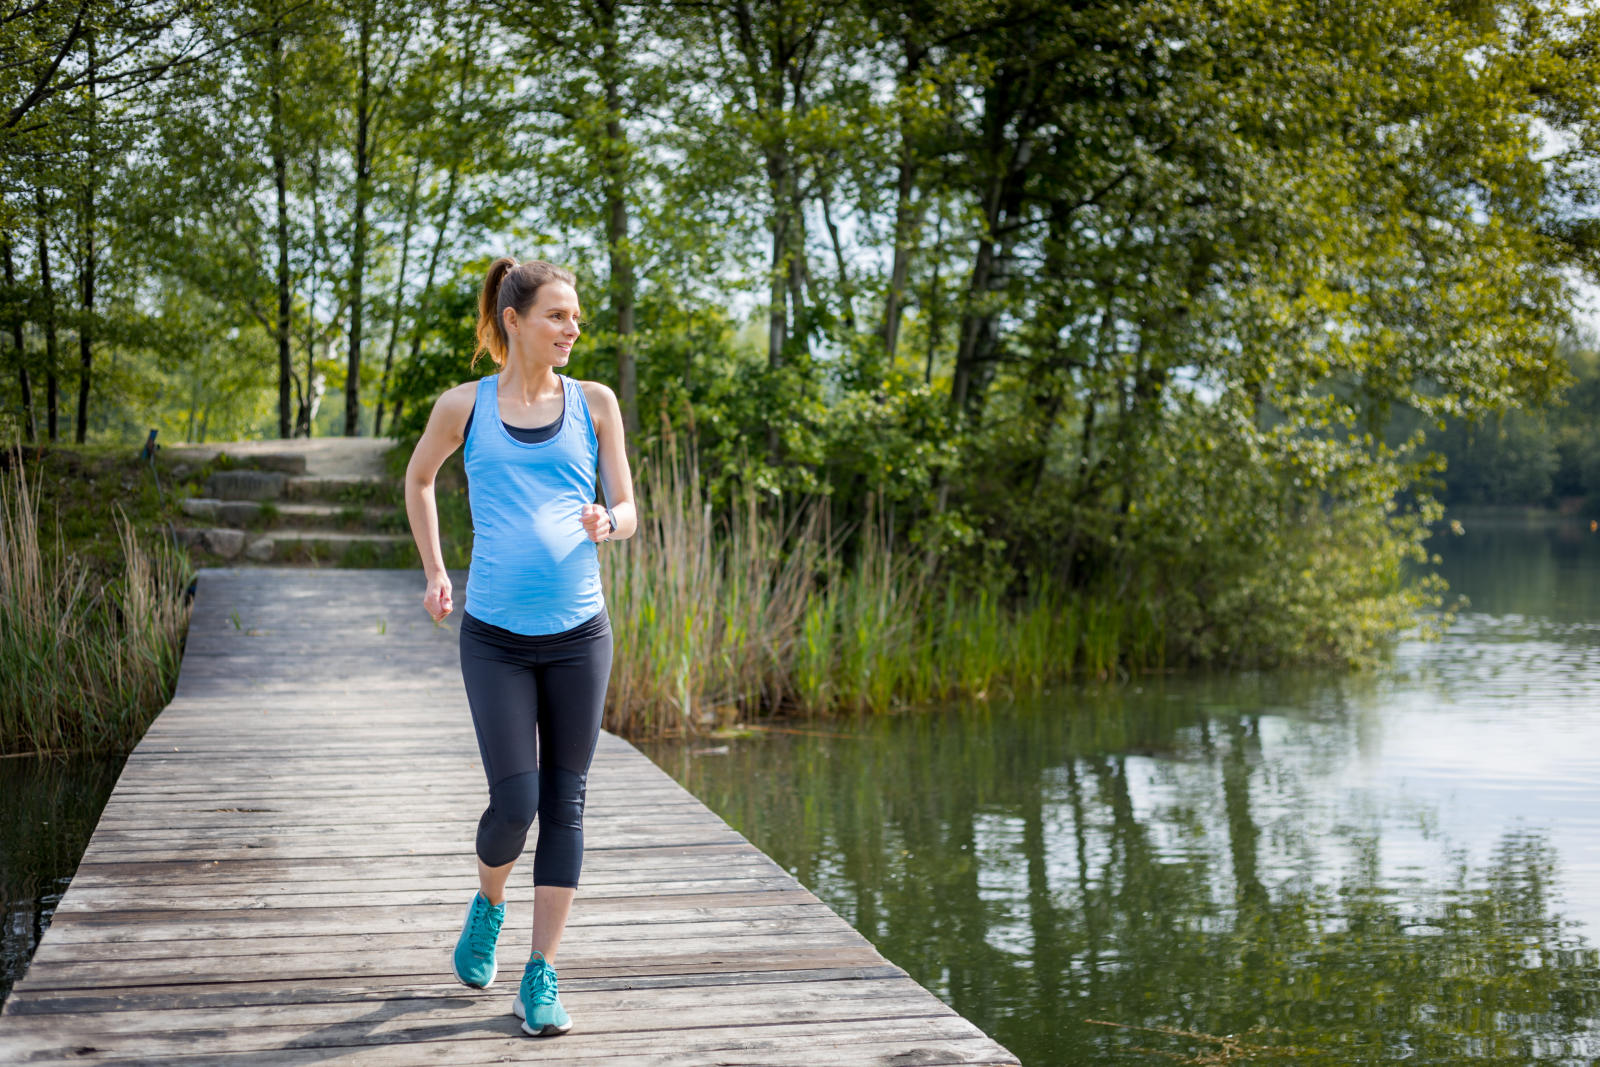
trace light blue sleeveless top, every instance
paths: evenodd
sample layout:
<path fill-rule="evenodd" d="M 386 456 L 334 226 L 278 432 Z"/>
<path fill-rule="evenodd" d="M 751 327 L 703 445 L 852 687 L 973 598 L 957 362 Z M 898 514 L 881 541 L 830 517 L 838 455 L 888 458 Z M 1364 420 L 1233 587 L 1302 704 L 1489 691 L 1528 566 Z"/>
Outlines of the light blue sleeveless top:
<path fill-rule="evenodd" d="M 564 416 L 558 433 L 543 442 L 529 443 L 516 440 L 505 429 L 498 412 L 497 373 L 480 379 L 464 451 L 474 542 L 465 595 L 465 610 L 481 621 L 527 636 L 562 633 L 595 616 L 604 606 L 596 547 L 581 525 L 581 506 L 594 501 L 598 444 L 581 385 L 564 375 L 557 375 L 564 389 Z"/>

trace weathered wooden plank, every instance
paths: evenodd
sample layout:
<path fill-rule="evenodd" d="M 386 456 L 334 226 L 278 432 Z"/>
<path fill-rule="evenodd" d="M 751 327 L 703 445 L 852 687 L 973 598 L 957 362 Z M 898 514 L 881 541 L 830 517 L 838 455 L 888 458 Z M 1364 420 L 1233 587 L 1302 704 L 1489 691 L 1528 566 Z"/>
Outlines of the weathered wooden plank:
<path fill-rule="evenodd" d="M 419 865 L 398 870 L 388 861 L 357 857 L 345 857 L 320 864 L 286 862 L 273 857 L 255 857 L 225 861 L 188 857 L 172 860 L 83 860 L 73 878 L 73 886 L 192 886 L 204 879 L 219 883 L 237 881 L 249 884 L 266 884 L 277 878 L 349 880 L 384 878 L 400 883 L 406 880 L 454 879 L 454 871 L 475 869 L 471 853 L 458 856 L 460 863 L 448 866 Z M 747 850 L 740 841 L 695 847 L 664 846 L 622 850 L 597 850 L 584 857 L 584 883 L 601 873 L 618 875 L 617 880 L 646 880 L 660 876 L 660 871 L 705 872 L 707 868 L 719 871 L 779 871 L 783 869 L 764 855 Z M 469 884 L 476 885 L 475 872 Z"/>
<path fill-rule="evenodd" d="M 384 923 L 353 921 L 348 929 L 332 922 L 286 921 L 264 926 L 242 917 L 230 923 L 142 923 L 137 937 L 108 942 L 117 949 L 138 944 L 156 945 L 160 955 L 106 950 L 95 955 L 106 962 L 126 963 L 130 975 L 141 972 L 148 958 L 176 959 L 185 963 L 212 953 L 210 946 L 223 939 L 237 939 L 263 956 L 283 956 L 285 940 L 294 938 L 298 951 L 323 955 L 325 941 L 345 950 L 344 955 L 404 949 L 408 944 L 454 944 L 460 923 L 454 929 L 417 927 L 392 919 Z M 689 916 L 675 921 L 641 922 L 617 921 L 572 927 L 567 934 L 577 946 L 604 941 L 610 946 L 641 941 L 693 942 L 697 945 L 743 947 L 761 943 L 786 944 L 803 937 L 816 943 L 849 943 L 848 936 L 839 931 L 833 917 L 820 909 L 810 915 L 714 918 Z M 85 943 L 81 927 L 78 941 L 63 941 L 35 957 L 40 966 L 61 962 L 62 948 Z M 507 945 L 517 944 L 517 927 L 506 932 Z"/>
<path fill-rule="evenodd" d="M 144 938 L 109 941 L 99 937 L 53 942 L 40 965 L 74 962 L 101 961 L 113 962 L 167 958 L 192 959 L 198 950 L 209 957 L 276 956 L 295 951 L 319 951 L 339 955 L 398 951 L 421 945 L 454 945 L 457 930 L 418 932 L 402 930 L 362 934 L 256 933 L 206 937 L 202 945 L 190 938 Z M 763 932 L 802 935 L 808 930 L 825 933 L 835 930 L 822 904 L 740 909 L 729 916 L 701 909 L 679 913 L 653 911 L 639 915 L 591 916 L 582 929 L 592 932 L 591 940 L 603 937 L 611 941 L 705 937 L 715 934 Z M 513 958 L 528 942 L 532 924 L 525 918 L 503 928 L 502 955 Z M 573 933 L 580 944 L 586 938 Z"/>
<path fill-rule="evenodd" d="M 364 804 L 393 803 L 395 817 L 375 825 L 367 813 L 288 797 L 269 801 L 219 790 L 208 801 L 154 802 L 142 800 L 118 801 L 116 818 L 102 820 L 95 834 L 114 840 L 139 840 L 141 835 L 162 835 L 178 830 L 201 834 L 225 834 L 243 829 L 264 829 L 312 831 L 340 830 L 392 834 L 409 834 L 433 828 L 439 818 L 476 819 L 485 804 L 480 798 L 423 794 L 391 794 L 363 799 Z M 678 828 L 697 825 L 724 826 L 713 816 L 680 800 L 652 806 L 651 824 Z M 638 806 L 596 805 L 585 812 L 585 826 L 608 822 L 637 822 Z"/>
<path fill-rule="evenodd" d="M 506 1009 L 531 935 L 531 887 L 514 881 L 501 946 L 502 981 L 491 991 L 466 990 L 449 977 L 449 955 L 474 886 L 473 836 L 487 793 L 456 662 L 458 634 L 418 616 L 418 576 L 385 572 L 227 571 L 204 571 L 177 694 L 130 758 L 31 966 L 0 1013 L 0 1059 L 6 1062 L 472 1064 L 527 1057 L 604 1064 L 770 1063 L 859 1064 L 1015 1063 L 1007 1052 L 912 981 L 810 893 L 620 738 L 603 735 L 590 776 L 584 879 L 558 962 L 575 1032 L 555 1042 L 525 1039 Z"/>
<path fill-rule="evenodd" d="M 437 939 L 430 947 L 427 935 L 421 935 L 403 950 L 335 958 L 313 952 L 275 954 L 269 970 L 242 970 L 227 963 L 196 956 L 140 961 L 136 967 L 116 960 L 55 963 L 47 958 L 37 959 L 16 989 L 20 992 L 37 987 L 80 989 L 108 985 L 127 988 L 186 983 L 256 982 L 266 972 L 280 979 L 313 980 L 335 969 L 346 976 L 436 976 L 449 973 L 449 941 Z M 635 942 L 604 938 L 588 941 L 575 933 L 563 941 L 560 973 L 578 976 L 606 973 L 674 973 L 697 969 L 756 969 L 787 962 L 802 944 L 808 965 L 860 965 L 879 959 L 870 944 L 839 934 L 757 938 L 742 936 L 697 940 L 667 939 Z M 5 1032 L 0 1029 L 0 1050 Z"/>
<path fill-rule="evenodd" d="M 455 995 L 463 988 L 452 981 L 414 981 L 404 976 L 374 981 L 326 976 L 310 981 L 267 980 L 226 985 L 180 984 L 84 992 L 76 989 L 41 989 L 17 1004 L 15 1013 L 33 1015 L 175 1008 L 228 1007 L 268 1004 L 315 1004 Z M 752 971 L 717 970 L 694 973 L 639 974 L 573 978 L 563 971 L 564 988 L 634 990 L 696 988 L 703 994 L 726 987 L 791 982 L 832 982 L 853 980 L 898 979 L 907 977 L 901 969 L 882 961 L 862 966 L 814 968 L 800 966 Z"/>
<path fill-rule="evenodd" d="M 327 1047 L 286 1045 L 238 1054 L 246 1060 L 290 1067 L 331 1062 L 358 1067 L 401 1067 L 418 1064 L 470 1065 L 537 1057 L 540 1061 L 662 1066 L 719 1063 L 860 1067 L 870 1065 L 1012 1064 L 1016 1062 L 959 1017 L 883 1018 L 871 1016 L 815 1022 L 756 1022 L 664 1032 L 660 1030 L 586 1032 L 578 1028 L 560 1039 L 532 1039 L 520 1036 L 517 1020 L 507 1010 L 478 1022 L 467 1020 L 383 1043 Z M 114 1061 L 125 1066 L 227 1062 L 230 1057 L 216 1051 L 179 1052 L 139 1055 L 132 1048 L 118 1049 L 115 1037 L 81 1045 L 75 1056 L 57 1059 L 31 1052 L 17 1063 Z"/>
<path fill-rule="evenodd" d="M 148 888 L 82 889 L 67 906 L 57 908 L 58 921 L 68 921 L 74 915 L 99 916 L 116 913 L 165 910 L 186 913 L 234 909 L 323 909 L 349 906 L 352 899 L 361 901 L 357 906 L 404 907 L 413 904 L 463 906 L 477 887 L 459 878 L 455 884 L 433 885 L 407 880 L 383 883 L 380 889 L 365 883 L 344 882 L 210 885 L 152 893 Z M 586 878 L 581 895 L 585 912 L 619 904 L 629 905 L 661 895 L 670 895 L 676 905 L 682 898 L 727 900 L 736 895 L 748 901 L 761 901 L 758 907 L 772 907 L 772 893 L 788 892 L 785 878 L 775 875 L 762 879 L 631 880 L 613 883 Z M 512 911 L 527 907 L 512 893 Z M 620 892 L 596 892 L 600 888 L 620 889 Z"/>
<path fill-rule="evenodd" d="M 85 1031 L 105 1035 L 147 1034 L 178 1038 L 186 1031 L 227 1030 L 284 1026 L 318 1026 L 329 1037 L 328 1026 L 359 1023 L 373 1012 L 373 1001 L 346 999 L 328 1001 L 187 1008 L 167 1007 L 82 1013 Z M 732 1022 L 735 1009 L 761 1009 L 750 1014 L 771 1019 L 812 1018 L 794 1003 L 815 997 L 838 1014 L 927 1014 L 923 990 L 907 977 L 836 980 L 819 989 L 795 980 L 720 987 L 714 1002 L 719 1023 Z M 620 1027 L 639 1028 L 653 1024 L 665 1029 L 682 1029 L 682 1022 L 665 1017 L 707 1007 L 707 988 L 698 986 L 636 989 L 603 988 L 572 983 L 569 1010 L 583 1012 L 586 1031 L 596 1032 Z M 482 993 L 461 988 L 427 997 L 387 998 L 378 1003 L 402 1008 L 406 1025 L 454 1021 L 464 1008 L 497 995 L 507 999 L 515 993 L 515 982 L 509 977 Z M 36 1015 L 32 1022 L 18 1025 L 18 1032 L 48 1032 L 51 1020 Z"/>
<path fill-rule="evenodd" d="M 85 859 L 96 866 L 125 866 L 130 864 L 213 865 L 222 868 L 267 854 L 284 861 L 318 867 L 343 860 L 376 862 L 385 857 L 398 857 L 388 868 L 395 876 L 414 876 L 443 871 L 476 870 L 470 834 L 457 835 L 434 828 L 427 834 L 360 834 L 344 828 L 240 829 L 232 835 L 218 835 L 175 826 L 172 840 L 163 842 L 156 837 L 107 838 Z M 586 842 L 592 836 L 601 841 L 591 850 L 595 856 L 628 857 L 665 845 L 686 849 L 711 849 L 741 840 L 725 827 L 694 825 L 653 834 L 634 825 L 618 823 L 612 835 L 602 820 L 587 826 L 585 856 L 591 854 Z M 532 850 L 536 830 L 529 833 L 528 850 Z"/>

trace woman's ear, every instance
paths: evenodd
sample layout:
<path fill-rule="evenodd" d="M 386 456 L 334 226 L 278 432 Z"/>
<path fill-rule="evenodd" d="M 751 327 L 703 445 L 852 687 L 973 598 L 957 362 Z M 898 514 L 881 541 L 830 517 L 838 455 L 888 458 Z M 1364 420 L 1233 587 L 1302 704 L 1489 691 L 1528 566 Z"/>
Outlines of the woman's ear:
<path fill-rule="evenodd" d="M 502 310 L 502 322 L 508 338 L 516 334 L 518 327 L 516 308 L 508 307 Z"/>

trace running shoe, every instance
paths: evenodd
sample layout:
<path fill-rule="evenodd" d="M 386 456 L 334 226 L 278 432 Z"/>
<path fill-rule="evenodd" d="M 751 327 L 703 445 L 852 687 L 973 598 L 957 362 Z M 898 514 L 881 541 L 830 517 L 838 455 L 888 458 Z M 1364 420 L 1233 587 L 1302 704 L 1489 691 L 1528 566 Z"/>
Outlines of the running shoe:
<path fill-rule="evenodd" d="M 493 982 L 497 971 L 495 949 L 505 912 L 505 904 L 492 905 L 480 891 L 476 893 L 467 911 L 462 930 L 454 950 L 452 960 L 453 971 L 459 981 L 470 987 L 483 988 Z"/>
<path fill-rule="evenodd" d="M 523 1032 L 533 1036 L 558 1036 L 571 1029 L 571 1019 L 560 1003 L 556 972 L 540 951 L 535 950 L 524 971 L 519 994 L 512 1011 L 522 1022 Z"/>

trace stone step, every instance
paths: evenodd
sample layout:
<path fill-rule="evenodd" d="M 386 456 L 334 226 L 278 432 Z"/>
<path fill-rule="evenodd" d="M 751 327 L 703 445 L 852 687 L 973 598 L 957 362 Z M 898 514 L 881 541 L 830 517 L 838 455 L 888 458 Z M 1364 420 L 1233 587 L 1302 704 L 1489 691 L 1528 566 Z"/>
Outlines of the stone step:
<path fill-rule="evenodd" d="M 317 529 L 280 529 L 252 532 L 222 527 L 180 528 L 175 531 L 178 541 L 196 554 L 239 562 L 305 562 L 355 566 L 402 566 L 417 562 L 411 535 L 362 533 Z"/>
<path fill-rule="evenodd" d="M 398 532 L 406 528 L 403 509 L 317 502 L 297 503 L 276 500 L 260 501 L 196 497 L 179 500 L 180 509 L 188 516 L 222 526 L 260 530 L 298 528 L 349 529 L 353 527 L 371 532 Z"/>
<path fill-rule="evenodd" d="M 308 475 L 287 478 L 284 487 L 284 497 L 291 500 L 320 500 L 351 504 L 394 505 L 403 503 L 403 489 L 397 481 L 382 476 L 366 475 Z"/>
<path fill-rule="evenodd" d="M 308 470 L 307 457 L 303 452 L 289 451 L 244 451 L 237 448 L 175 445 L 162 447 L 163 454 L 169 461 L 199 464 L 214 460 L 225 452 L 230 470 L 274 471 L 290 474 L 303 474 Z"/>
<path fill-rule="evenodd" d="M 229 470 L 215 472 L 208 478 L 205 488 L 206 498 L 231 501 L 300 500 L 320 500 L 357 504 L 394 502 L 400 498 L 400 488 L 390 479 L 372 475 L 291 475 L 275 471 Z"/>

